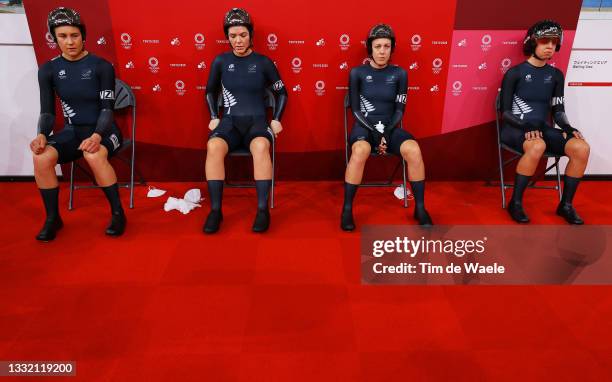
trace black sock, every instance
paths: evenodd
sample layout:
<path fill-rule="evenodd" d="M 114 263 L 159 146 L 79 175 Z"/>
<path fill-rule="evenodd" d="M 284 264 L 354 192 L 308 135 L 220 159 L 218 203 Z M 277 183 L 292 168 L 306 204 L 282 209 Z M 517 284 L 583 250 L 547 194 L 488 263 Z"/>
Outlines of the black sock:
<path fill-rule="evenodd" d="M 410 181 L 410 183 L 415 203 L 415 208 L 424 208 L 425 181 L 423 180 L 419 181 Z"/>
<path fill-rule="evenodd" d="M 531 177 L 516 173 L 514 187 L 511 202 L 521 204 L 522 202 L 524 192 L 527 187 Z"/>
<path fill-rule="evenodd" d="M 59 187 L 48 189 L 39 189 L 43 201 L 47 216 L 47 220 L 53 220 L 59 217 L 58 202 L 59 191 Z"/>
<path fill-rule="evenodd" d="M 211 206 L 211 210 L 220 211 L 222 206 L 222 200 L 224 181 L 222 180 L 207 180 L 210 202 Z"/>
<path fill-rule="evenodd" d="M 119 188 L 117 183 L 107 187 L 101 187 L 108 200 L 110 205 L 112 214 L 122 214 L 123 210 L 119 194 Z"/>
<path fill-rule="evenodd" d="M 561 203 L 571 205 L 578 186 L 581 178 L 577 178 L 566 175 L 564 177 L 564 184 L 562 196 Z"/>
<path fill-rule="evenodd" d="M 351 184 L 345 181 L 344 186 L 344 200 L 343 209 L 346 210 L 352 210 L 353 201 L 357 191 L 359 185 Z"/>
<path fill-rule="evenodd" d="M 258 207 L 259 210 L 268 210 L 268 199 L 272 182 L 271 180 L 255 180 L 256 189 L 257 193 Z"/>

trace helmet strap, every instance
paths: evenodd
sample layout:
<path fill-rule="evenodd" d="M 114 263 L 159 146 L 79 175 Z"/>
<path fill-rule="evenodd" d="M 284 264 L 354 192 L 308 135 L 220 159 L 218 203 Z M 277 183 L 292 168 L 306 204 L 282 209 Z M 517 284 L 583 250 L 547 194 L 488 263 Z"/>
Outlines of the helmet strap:
<path fill-rule="evenodd" d="M 537 59 L 541 61 L 546 61 L 546 60 L 538 56 L 534 48 L 534 51 L 532 55 Z"/>

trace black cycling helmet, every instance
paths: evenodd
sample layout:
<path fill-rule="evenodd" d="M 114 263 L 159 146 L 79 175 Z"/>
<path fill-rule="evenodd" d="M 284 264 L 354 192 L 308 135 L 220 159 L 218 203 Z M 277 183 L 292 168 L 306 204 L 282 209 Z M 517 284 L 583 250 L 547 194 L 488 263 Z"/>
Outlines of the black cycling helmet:
<path fill-rule="evenodd" d="M 556 52 L 560 50 L 563 40 L 563 30 L 559 23 L 551 20 L 543 20 L 536 23 L 531 27 L 528 30 L 525 37 L 523 45 L 523 51 L 526 56 L 530 56 L 534 54 L 538 39 L 545 38 L 556 38 L 560 41 L 556 46 Z"/>
<path fill-rule="evenodd" d="M 55 33 L 55 28 L 62 26 L 73 26 L 77 27 L 80 31 L 82 35 L 82 39 L 85 40 L 86 36 L 86 30 L 85 25 L 82 21 L 80 16 L 78 12 L 72 9 L 63 7 L 59 7 L 51 11 L 48 16 L 48 23 L 47 21 L 48 30 L 52 37 L 57 43 L 57 39 Z"/>
<path fill-rule="evenodd" d="M 392 29 L 389 25 L 380 23 L 376 25 L 369 30 L 368 36 L 366 42 L 367 51 L 369 56 L 372 56 L 373 49 L 372 48 L 372 43 L 375 39 L 382 38 L 387 38 L 391 40 L 391 52 L 393 52 L 395 47 L 395 35 Z"/>
<path fill-rule="evenodd" d="M 233 8 L 227 12 L 224 18 L 224 26 L 223 26 L 226 37 L 228 37 L 228 31 L 230 27 L 235 26 L 243 26 L 247 28 L 249 32 L 250 37 L 252 38 L 253 32 L 253 25 L 250 16 L 247 11 L 241 8 Z"/>

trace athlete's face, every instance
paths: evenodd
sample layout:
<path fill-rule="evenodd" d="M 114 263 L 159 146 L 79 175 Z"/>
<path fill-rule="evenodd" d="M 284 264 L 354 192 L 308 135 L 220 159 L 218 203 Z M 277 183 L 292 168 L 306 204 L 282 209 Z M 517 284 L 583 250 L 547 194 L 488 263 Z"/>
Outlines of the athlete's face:
<path fill-rule="evenodd" d="M 391 46 L 392 48 L 391 40 L 387 38 L 379 38 L 372 41 L 372 58 L 377 66 L 384 66 L 388 64 L 391 54 Z"/>
<path fill-rule="evenodd" d="M 559 42 L 557 38 L 550 38 L 546 37 L 537 40 L 537 43 L 535 52 L 538 57 L 545 60 L 550 60 L 553 56 L 555 52 L 556 47 Z"/>
<path fill-rule="evenodd" d="M 251 45 L 250 36 L 249 32 L 247 28 L 243 26 L 233 26 L 228 29 L 228 36 L 230 44 L 235 54 L 239 56 L 247 54 Z"/>
<path fill-rule="evenodd" d="M 83 51 L 84 46 L 83 41 L 82 35 L 80 29 L 74 26 L 61 26 L 54 29 L 58 45 L 63 54 L 67 58 L 71 58 L 75 59 L 79 57 Z"/>

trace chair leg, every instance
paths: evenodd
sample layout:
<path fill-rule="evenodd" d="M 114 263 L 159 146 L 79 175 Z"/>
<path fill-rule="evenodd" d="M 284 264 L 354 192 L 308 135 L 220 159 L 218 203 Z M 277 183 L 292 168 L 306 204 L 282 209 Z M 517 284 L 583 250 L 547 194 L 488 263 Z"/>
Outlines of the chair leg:
<path fill-rule="evenodd" d="M 561 202 L 562 198 L 561 180 L 559 166 L 559 162 L 560 158 L 556 157 L 558 158 L 555 158 L 555 166 L 557 178 L 557 186 L 559 197 L 559 199 Z"/>
<path fill-rule="evenodd" d="M 408 206 L 407 189 L 406 162 L 402 157 L 402 166 L 403 184 L 403 188 L 404 204 L 404 208 L 407 208 Z"/>
<path fill-rule="evenodd" d="M 133 208 L 134 204 L 133 200 L 134 198 L 134 192 L 133 190 L 136 165 L 135 163 L 136 127 L 136 103 L 132 107 L 132 128 L 131 143 L 132 147 L 131 170 L 131 179 L 130 208 Z M 146 183 L 141 173 L 137 171 L 140 180 L 139 185 L 145 185 Z"/>
<path fill-rule="evenodd" d="M 134 209 L 134 174 L 135 152 L 135 146 L 133 141 L 132 144 L 132 153 L 130 165 L 130 206 L 129 204 L 130 209 Z"/>
<path fill-rule="evenodd" d="M 273 210 L 274 206 L 274 201 L 275 181 L 275 140 L 273 137 L 272 144 L 272 172 L 271 193 L 271 207 Z"/>
<path fill-rule="evenodd" d="M 347 113 L 347 109 L 345 107 L 344 112 L 344 127 L 345 147 L 345 167 L 348 167 L 349 158 L 348 153 L 349 148 L 348 139 Z"/>
<path fill-rule="evenodd" d="M 74 169 L 75 167 L 74 162 L 71 162 L 70 173 L 70 177 L 69 196 L 69 204 L 68 209 L 71 210 L 73 209 L 73 203 L 74 183 Z"/>
<path fill-rule="evenodd" d="M 501 147 L 498 142 L 498 160 L 499 166 L 500 182 L 500 186 L 502 201 L 502 209 L 505 209 L 506 205 L 505 186 L 504 179 L 503 160 L 501 152 Z"/>

